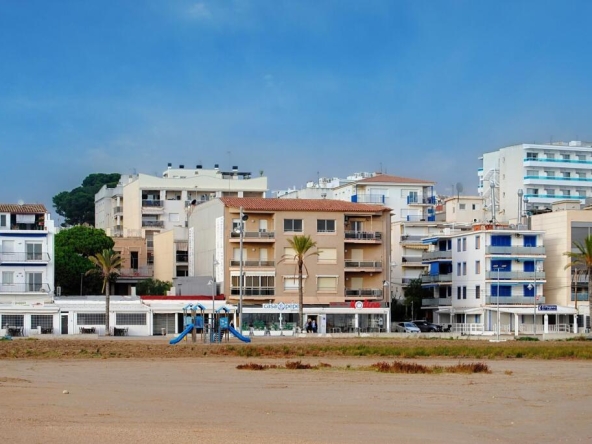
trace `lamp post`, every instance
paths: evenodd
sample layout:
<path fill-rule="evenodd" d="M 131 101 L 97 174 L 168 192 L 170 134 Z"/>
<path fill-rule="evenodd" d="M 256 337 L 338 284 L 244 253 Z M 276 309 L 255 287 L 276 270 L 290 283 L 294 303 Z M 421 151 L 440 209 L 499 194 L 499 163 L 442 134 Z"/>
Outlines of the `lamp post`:
<path fill-rule="evenodd" d="M 215 252 L 212 259 L 212 273 L 213 271 L 212 279 L 210 282 L 212 286 L 212 316 L 210 324 L 211 324 L 211 329 L 210 342 L 214 338 L 215 318 L 215 297 L 217 293 L 216 278 L 216 265 L 219 264 L 215 257 Z"/>
<path fill-rule="evenodd" d="M 239 317 L 238 322 L 239 330 L 240 332 L 242 328 L 243 310 L 243 253 L 244 233 L 244 223 L 248 218 L 248 216 L 244 214 L 242 205 L 240 208 L 239 234 L 240 238 L 239 249 L 240 256 L 239 269 Z"/>
<path fill-rule="evenodd" d="M 493 265 L 493 269 L 497 269 L 497 340 L 499 343 L 500 339 L 501 320 L 500 315 L 500 306 L 499 302 L 500 292 L 500 269 L 502 268 L 506 268 L 506 266 L 505 265 L 501 265 L 497 264 L 499 265 Z"/>

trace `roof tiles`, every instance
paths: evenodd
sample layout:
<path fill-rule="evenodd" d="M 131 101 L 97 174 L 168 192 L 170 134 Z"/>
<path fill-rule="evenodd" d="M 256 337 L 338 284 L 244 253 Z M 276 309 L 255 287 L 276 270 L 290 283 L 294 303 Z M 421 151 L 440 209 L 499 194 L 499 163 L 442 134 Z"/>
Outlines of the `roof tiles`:
<path fill-rule="evenodd" d="M 0 204 L 0 212 L 4 213 L 21 214 L 43 214 L 47 213 L 46 207 L 42 204 Z"/>
<path fill-rule="evenodd" d="M 388 183 L 411 184 L 419 184 L 432 185 L 436 182 L 421 180 L 422 179 L 409 178 L 384 174 L 377 174 L 377 175 L 357 181 L 356 183 Z"/>
<path fill-rule="evenodd" d="M 355 203 L 345 201 L 325 199 L 290 199 L 268 198 L 250 198 L 224 197 L 220 199 L 227 207 L 233 207 L 238 208 L 242 206 L 244 210 L 251 211 L 315 211 L 338 212 L 357 212 L 364 213 L 389 211 L 390 209 L 382 205 Z"/>

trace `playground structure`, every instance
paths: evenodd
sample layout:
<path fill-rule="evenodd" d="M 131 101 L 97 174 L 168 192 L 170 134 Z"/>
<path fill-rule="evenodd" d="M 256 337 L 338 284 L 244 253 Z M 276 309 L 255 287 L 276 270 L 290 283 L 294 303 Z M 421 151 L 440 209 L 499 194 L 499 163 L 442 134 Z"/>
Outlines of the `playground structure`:
<path fill-rule="evenodd" d="M 191 332 L 192 343 L 197 343 L 197 334 L 199 330 L 201 338 L 201 342 L 220 343 L 225 339 L 229 341 L 229 332 L 243 342 L 251 342 L 250 338 L 244 336 L 232 327 L 229 318 L 230 310 L 226 307 L 222 307 L 210 314 L 209 324 L 204 324 L 204 313 L 206 309 L 204 306 L 198 303 L 193 305 L 189 304 L 183 307 L 184 330 L 176 337 L 168 341 L 172 345 L 177 344 Z M 199 309 L 200 315 L 196 315 Z"/>

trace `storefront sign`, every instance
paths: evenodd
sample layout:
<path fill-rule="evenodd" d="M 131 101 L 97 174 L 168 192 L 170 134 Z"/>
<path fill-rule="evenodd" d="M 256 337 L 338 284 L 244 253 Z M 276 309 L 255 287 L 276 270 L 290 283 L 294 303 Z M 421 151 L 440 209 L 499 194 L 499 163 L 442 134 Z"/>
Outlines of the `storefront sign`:
<path fill-rule="evenodd" d="M 263 304 L 262 307 L 264 309 L 269 309 L 282 311 L 285 310 L 298 310 L 299 306 L 299 304 L 295 303 L 285 303 L 281 302 L 277 304 Z"/>
<path fill-rule="evenodd" d="M 557 311 L 557 305 L 539 305 L 538 308 L 539 311 Z"/>

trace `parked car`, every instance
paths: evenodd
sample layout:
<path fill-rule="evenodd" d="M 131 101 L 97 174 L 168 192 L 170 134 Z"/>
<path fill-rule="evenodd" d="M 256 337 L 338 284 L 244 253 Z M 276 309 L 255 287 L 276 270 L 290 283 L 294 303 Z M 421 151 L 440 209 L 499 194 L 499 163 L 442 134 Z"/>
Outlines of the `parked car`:
<path fill-rule="evenodd" d="M 442 332 L 444 328 L 440 325 L 431 323 L 425 320 L 413 320 L 415 321 L 411 321 L 422 331 L 420 332 Z"/>
<path fill-rule="evenodd" d="M 399 332 L 410 333 L 420 333 L 421 331 L 414 323 L 410 322 L 400 322 L 395 325 L 395 331 Z"/>

